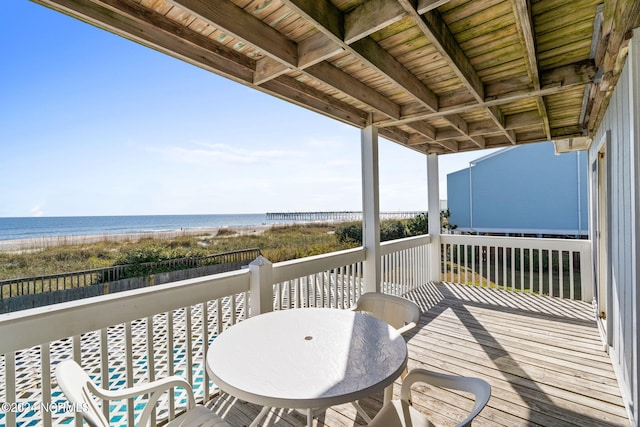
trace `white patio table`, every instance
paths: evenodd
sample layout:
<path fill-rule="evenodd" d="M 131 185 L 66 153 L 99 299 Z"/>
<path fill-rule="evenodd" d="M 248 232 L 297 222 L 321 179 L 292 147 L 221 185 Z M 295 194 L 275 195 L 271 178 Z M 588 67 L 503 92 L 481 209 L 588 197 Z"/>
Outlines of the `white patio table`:
<path fill-rule="evenodd" d="M 351 402 L 366 421 L 371 420 L 356 401 L 384 389 L 400 375 L 407 363 L 407 346 L 402 336 L 390 325 L 366 313 L 326 308 L 302 308 L 270 312 L 250 318 L 235 325 L 216 337 L 208 351 L 206 361 L 207 370 L 216 385 L 223 391 L 242 400 L 265 406 L 250 427 L 257 426 L 272 407 L 307 410 L 307 425 L 311 427 L 315 409 Z"/>

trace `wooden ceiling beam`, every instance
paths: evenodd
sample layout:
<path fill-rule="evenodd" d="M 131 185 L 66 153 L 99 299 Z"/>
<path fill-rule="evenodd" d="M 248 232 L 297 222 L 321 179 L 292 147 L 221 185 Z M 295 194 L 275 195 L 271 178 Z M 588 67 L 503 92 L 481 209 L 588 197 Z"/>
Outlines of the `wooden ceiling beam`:
<path fill-rule="evenodd" d="M 306 73 L 327 85 L 354 98 L 381 113 L 392 118 L 400 118 L 400 106 L 391 100 L 354 78 L 343 72 L 339 69 L 326 62 L 322 62 L 305 69 Z"/>
<path fill-rule="evenodd" d="M 266 57 L 261 58 L 256 61 L 256 69 L 254 75 L 253 83 L 256 85 L 260 85 L 281 75 L 284 74 L 290 70 L 290 68 L 284 64 L 271 58 L 272 57 Z"/>
<path fill-rule="evenodd" d="M 498 136 L 505 133 L 502 131 L 493 129 L 489 129 L 481 124 L 472 124 L 469 129 L 469 134 L 470 140 L 488 135 Z M 437 142 L 445 140 L 458 139 L 461 137 L 459 133 L 452 129 L 441 129 L 436 131 L 436 134 L 433 140 Z M 522 123 L 518 123 L 512 122 L 515 125 L 513 129 L 507 129 L 508 132 L 513 132 L 514 128 L 533 127 L 540 128 L 541 126 L 540 120 L 536 112 L 529 112 L 525 113 L 518 113 L 524 116 L 536 115 L 533 121 L 528 121 L 526 126 Z M 479 141 L 473 141 L 477 144 Z M 508 122 L 510 126 L 512 123 Z"/>
<path fill-rule="evenodd" d="M 316 63 L 312 61 L 307 64 L 313 64 L 303 69 L 299 69 L 298 58 L 299 47 L 295 42 L 288 39 L 271 27 L 228 0 L 217 0 L 213 2 L 205 0 L 171 0 L 171 2 L 197 16 L 217 28 L 233 35 L 239 39 L 250 44 L 284 66 L 297 69 L 349 96 L 365 104 L 371 108 L 391 118 L 399 118 L 400 107 L 392 101 L 363 83 L 325 61 Z M 282 67 L 273 66 L 270 68 L 277 71 L 273 75 L 282 75 Z M 341 47 L 335 44 L 326 44 L 331 52 Z M 268 73 L 264 73 L 257 81 L 263 82 L 268 80 Z M 313 11 L 317 9 L 318 4 L 314 2 Z"/>
<path fill-rule="evenodd" d="M 298 69 L 302 70 L 334 56 L 342 52 L 342 48 L 330 40 L 323 34 L 319 32 L 314 35 L 298 43 Z M 291 70 L 287 65 L 270 57 L 265 57 L 258 60 L 256 66 L 256 74 L 254 78 L 254 84 L 258 85 L 277 77 Z"/>
<path fill-rule="evenodd" d="M 455 40 L 440 18 L 436 11 L 427 12 L 431 19 L 423 19 L 420 15 L 414 8 L 414 2 L 411 0 L 399 0 L 400 4 L 405 11 L 414 21 L 425 36 L 429 39 L 436 49 L 450 65 L 466 87 L 471 91 L 479 102 L 483 97 L 483 90 L 481 82 L 475 71 Z M 467 133 L 467 123 L 457 114 L 443 116 L 455 130 L 459 130 L 460 134 L 470 139 Z"/>
<path fill-rule="evenodd" d="M 344 43 L 351 44 L 367 36 L 402 19 L 406 14 L 405 10 L 400 6 L 396 0 L 370 0 L 364 2 L 359 6 L 348 12 L 344 16 Z"/>
<path fill-rule="evenodd" d="M 524 84 L 518 79 L 511 79 L 491 85 L 487 85 L 486 93 L 492 95 L 486 97 L 484 102 L 459 104 L 446 99 L 441 99 L 441 107 L 439 112 L 405 112 L 403 108 L 402 118 L 396 121 L 386 120 L 375 124 L 380 127 L 392 126 L 409 123 L 418 120 L 426 120 L 447 115 L 465 113 L 480 109 L 519 101 L 530 98 L 552 95 L 575 89 L 577 87 L 584 87 L 587 83 L 592 83 L 597 71 L 592 59 L 577 62 L 577 63 L 559 67 L 541 73 L 541 90 L 534 90 Z"/>
<path fill-rule="evenodd" d="M 345 51 L 342 47 L 332 41 L 322 33 L 319 32 L 298 43 L 298 68 L 303 69 L 328 59 Z"/>
<path fill-rule="evenodd" d="M 528 0 L 511 0 L 514 11 L 517 32 L 525 52 L 525 60 L 529 76 L 533 85 L 534 90 L 540 90 L 540 83 L 534 30 L 530 4 Z M 545 102 L 543 97 L 536 97 L 536 101 L 539 113 L 543 121 L 545 133 L 550 141 L 551 139 L 551 132 L 548 114 Z"/>
<path fill-rule="evenodd" d="M 207 70 L 244 84 L 252 83 L 255 66 L 255 61 L 231 49 L 221 45 L 201 34 L 181 25 L 162 15 L 146 8 L 131 0 L 105 0 L 101 1 L 79 0 L 35 0 L 39 4 L 54 9 L 100 28 Z"/>
<path fill-rule="evenodd" d="M 221 29 L 238 39 L 261 50 L 264 54 L 269 56 L 275 60 L 293 68 L 298 66 L 298 45 L 276 30 L 228 0 L 218 0 L 214 1 L 202 0 L 169 0 L 172 4 L 202 18 L 213 26 Z"/>
<path fill-rule="evenodd" d="M 158 13 L 143 7 L 134 1 L 126 0 L 36 0 L 41 4 L 129 39 L 243 84 L 250 85 L 254 78 L 252 68 L 257 67 L 257 62 L 195 31 L 189 29 Z M 368 115 L 360 110 L 286 76 L 281 76 L 265 84 L 256 88 L 271 95 L 281 98 L 344 122 L 360 127 L 365 126 Z"/>
<path fill-rule="evenodd" d="M 428 140 L 433 141 L 436 135 L 436 131 L 434 127 L 423 121 L 417 121 L 419 122 L 414 122 L 408 125 L 410 127 L 428 139 Z"/>
<path fill-rule="evenodd" d="M 421 15 L 426 13 L 439 7 L 449 2 L 451 0 L 418 0 L 416 8 L 417 12 Z"/>
<path fill-rule="evenodd" d="M 486 142 L 485 138 L 481 135 L 477 136 L 471 137 L 472 142 L 474 142 L 479 149 L 485 149 L 486 147 Z"/>
<path fill-rule="evenodd" d="M 291 77 L 285 76 L 279 76 L 279 77 L 266 82 L 260 87 L 271 92 L 288 101 L 317 112 L 329 116 L 346 123 L 360 127 L 366 126 L 369 115 L 348 104 L 339 101 L 314 88 L 299 82 Z"/>
<path fill-rule="evenodd" d="M 456 141 L 435 141 L 435 144 L 437 144 L 446 149 L 452 153 L 460 152 L 459 151 L 459 147 Z"/>
<path fill-rule="evenodd" d="M 396 84 L 404 89 L 418 101 L 427 108 L 433 111 L 437 111 L 438 107 L 438 98 L 432 91 L 397 61 L 377 43 L 372 38 L 366 37 L 345 48 L 355 51 L 359 56 L 392 80 Z"/>
<path fill-rule="evenodd" d="M 418 5 L 421 11 L 414 9 L 414 2 L 410 0 L 398 0 L 406 12 L 412 18 L 419 28 L 449 65 L 477 102 L 482 102 L 484 98 L 484 89 L 482 81 L 435 8 L 440 5 L 440 2 L 430 2 L 426 4 Z M 489 114 L 498 128 L 515 144 L 514 136 L 510 134 L 504 129 L 504 125 L 497 107 L 487 109 Z M 445 116 L 450 122 L 452 126 L 477 145 L 482 145 L 485 141 L 474 141 L 465 130 L 466 126 L 460 126 L 461 118 L 457 116 Z"/>
<path fill-rule="evenodd" d="M 383 136 L 383 137 L 396 142 L 400 143 L 405 146 L 409 147 L 409 143 L 411 135 L 399 129 L 379 129 L 378 131 L 379 135 Z M 423 152 L 425 151 L 420 151 Z"/>
<path fill-rule="evenodd" d="M 363 127 L 372 112 L 381 135 L 417 151 L 446 153 L 532 142 L 554 138 L 570 138 L 593 134 L 599 125 L 626 58 L 631 29 L 640 25 L 640 2 L 636 0 L 605 0 L 601 32 L 594 34 L 593 59 L 547 70 L 539 68 L 536 43 L 541 43 L 533 23 L 530 0 L 507 0 L 500 10 L 516 18 L 508 36 L 515 38 L 508 64 L 518 62 L 512 78 L 491 83 L 505 68 L 497 67 L 477 72 L 456 39 L 461 28 L 457 24 L 450 29 L 437 9 L 448 0 L 369 0 L 346 12 L 337 8 L 332 0 L 283 0 L 272 5 L 278 16 L 254 15 L 253 8 L 237 6 L 238 0 L 33 0 L 39 3 L 212 72 L 344 122 Z M 551 120 L 546 100 L 567 90 L 577 97 L 585 87 L 585 103 L 580 120 Z M 374 33 L 401 20 L 403 29 L 388 43 L 408 43 L 388 51 L 374 39 Z M 559 63 L 564 51 L 587 43 L 580 30 L 571 31 L 572 40 L 558 40 L 563 49 L 548 64 Z M 498 47 L 500 34 L 483 34 L 481 39 L 471 39 L 468 49 Z M 421 77 L 437 66 L 438 97 Z M 423 64 L 417 60 L 423 43 L 427 45 L 431 58 L 419 72 L 412 67 Z M 215 29 L 213 34 L 226 33 L 239 41 L 234 47 L 218 42 L 210 32 Z M 460 16 L 473 12 L 477 6 L 465 3 L 460 11 Z M 553 43 L 545 38 L 545 52 L 554 52 Z M 588 7 L 576 17 L 589 17 L 594 12 Z M 337 56 L 344 60 L 346 66 L 330 63 Z M 576 50 L 565 57 L 585 58 Z M 509 110 L 522 112 L 507 116 L 502 113 Z M 573 14 L 567 6 L 565 14 Z M 421 30 L 425 37 L 416 37 Z M 457 8 L 450 17 L 458 15 Z"/>
<path fill-rule="evenodd" d="M 614 88 L 618 80 L 628 52 L 627 46 L 631 37 L 631 31 L 640 25 L 640 2 L 635 0 L 604 1 L 602 30 L 597 45 L 596 65 L 601 68 L 602 79 L 591 87 L 590 96 L 590 101 L 587 105 L 584 126 L 591 135 L 599 126 L 605 112 Z"/>
<path fill-rule="evenodd" d="M 437 11 L 433 10 L 421 15 L 414 9 L 412 0 L 398 0 L 420 29 L 427 37 L 472 94 L 479 103 L 484 97 L 484 90 L 483 85 L 475 70 L 444 22 Z"/>
<path fill-rule="evenodd" d="M 438 97 L 413 74 L 403 66 L 391 55 L 383 49 L 373 40 L 369 37 L 365 37 L 352 44 L 346 43 L 344 39 L 344 24 L 345 20 L 342 12 L 327 0 L 280 0 L 285 4 L 307 20 L 315 25 L 318 30 L 322 32 L 334 42 L 339 44 L 346 50 L 352 53 L 359 59 L 378 71 L 392 82 L 405 90 L 419 102 L 432 111 L 438 111 Z"/>

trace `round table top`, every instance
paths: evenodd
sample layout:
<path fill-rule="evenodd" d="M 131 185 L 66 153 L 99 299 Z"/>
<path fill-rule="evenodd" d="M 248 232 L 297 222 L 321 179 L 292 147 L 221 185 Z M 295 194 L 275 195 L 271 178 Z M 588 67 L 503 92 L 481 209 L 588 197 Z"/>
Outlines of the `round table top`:
<path fill-rule="evenodd" d="M 407 347 L 403 337 L 390 325 L 366 313 L 326 308 L 305 308 L 270 312 L 247 319 L 233 326 L 215 338 L 207 353 L 206 364 L 209 375 L 222 390 L 245 401 L 271 407 L 295 408 L 299 409 L 325 407 L 358 400 L 385 388 L 399 376 L 407 363 Z"/>

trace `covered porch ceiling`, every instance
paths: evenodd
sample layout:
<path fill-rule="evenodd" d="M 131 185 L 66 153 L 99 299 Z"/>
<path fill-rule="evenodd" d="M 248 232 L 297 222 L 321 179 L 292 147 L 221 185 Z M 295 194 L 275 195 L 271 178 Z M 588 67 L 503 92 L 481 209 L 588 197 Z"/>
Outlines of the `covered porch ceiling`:
<path fill-rule="evenodd" d="M 424 154 L 443 154 L 553 140 L 561 151 L 586 148 L 603 115 L 625 60 L 632 29 L 640 24 L 640 0 L 630 0 L 34 0 L 42 4 L 235 81 L 360 128 L 372 122 L 383 137 Z"/>

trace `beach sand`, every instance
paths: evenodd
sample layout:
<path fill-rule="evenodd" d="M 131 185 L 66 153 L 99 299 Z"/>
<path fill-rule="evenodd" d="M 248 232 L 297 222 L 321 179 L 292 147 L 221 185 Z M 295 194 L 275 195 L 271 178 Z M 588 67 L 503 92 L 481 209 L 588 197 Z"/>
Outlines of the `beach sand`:
<path fill-rule="evenodd" d="M 46 247 L 90 243 L 102 241 L 123 241 L 130 240 L 134 241 L 146 238 L 167 239 L 175 238 L 186 235 L 205 235 L 216 236 L 220 230 L 229 230 L 235 232 L 235 234 L 229 233 L 228 236 L 260 234 L 274 225 L 259 225 L 257 226 L 244 226 L 209 228 L 201 228 L 185 229 L 169 231 L 159 231 L 132 233 L 112 234 L 59 236 L 9 240 L 0 240 L 0 251 L 7 251 L 31 249 L 36 249 Z"/>

